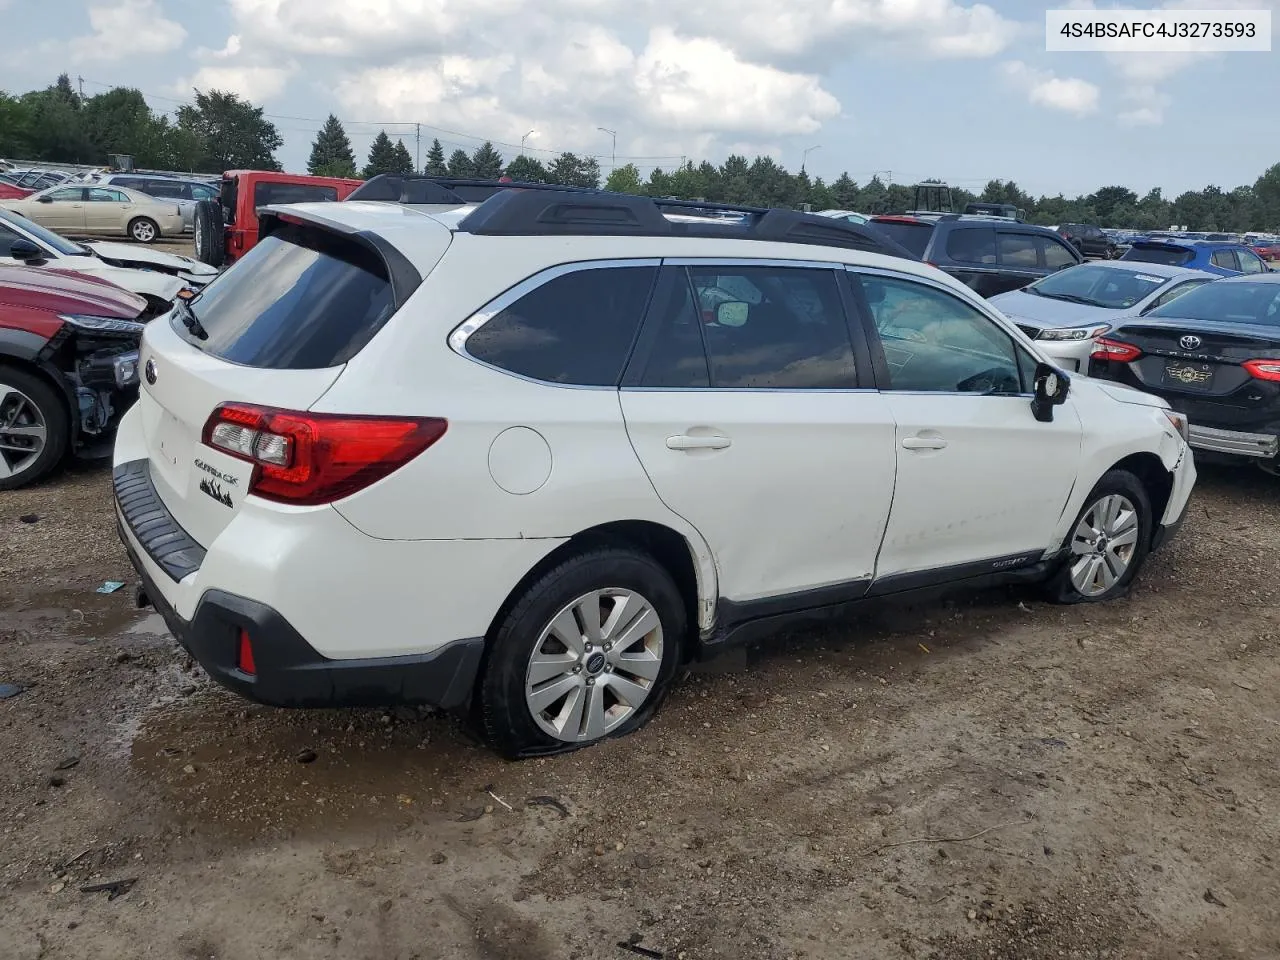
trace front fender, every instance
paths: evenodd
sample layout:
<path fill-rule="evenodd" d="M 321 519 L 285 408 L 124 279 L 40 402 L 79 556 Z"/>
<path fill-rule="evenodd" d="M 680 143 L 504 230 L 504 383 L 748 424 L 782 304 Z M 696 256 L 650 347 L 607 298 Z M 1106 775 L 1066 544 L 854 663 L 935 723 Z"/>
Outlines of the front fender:
<path fill-rule="evenodd" d="M 113 274 L 107 277 L 115 284 L 145 297 L 151 297 L 171 303 L 186 284 L 180 278 L 154 271 L 121 269 L 118 274 Z"/>

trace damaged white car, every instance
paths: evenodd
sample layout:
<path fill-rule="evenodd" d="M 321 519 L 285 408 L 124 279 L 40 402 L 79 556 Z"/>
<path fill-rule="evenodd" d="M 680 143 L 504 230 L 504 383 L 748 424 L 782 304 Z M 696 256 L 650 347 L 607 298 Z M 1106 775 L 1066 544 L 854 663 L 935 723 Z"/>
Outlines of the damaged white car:
<path fill-rule="evenodd" d="M 217 275 L 217 269 L 188 257 L 126 243 L 92 241 L 84 244 L 70 241 L 11 211 L 0 209 L 0 265 L 18 265 L 76 272 L 101 278 L 144 298 L 148 304 L 145 319 L 168 311 L 181 289 L 188 288 L 198 291 Z"/>

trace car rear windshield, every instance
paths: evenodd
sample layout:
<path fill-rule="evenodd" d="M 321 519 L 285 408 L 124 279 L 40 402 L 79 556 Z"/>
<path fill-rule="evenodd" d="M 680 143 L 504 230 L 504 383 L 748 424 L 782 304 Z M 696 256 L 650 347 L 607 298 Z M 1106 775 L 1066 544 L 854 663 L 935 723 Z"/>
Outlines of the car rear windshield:
<path fill-rule="evenodd" d="M 913 223 L 901 221 L 880 221 L 872 219 L 868 225 L 879 231 L 904 247 L 917 257 L 923 259 L 934 229 L 934 223 Z"/>
<path fill-rule="evenodd" d="M 173 314 L 173 326 L 189 342 L 209 354 L 240 365 L 276 369 L 314 369 L 340 365 L 359 352 L 395 311 L 395 300 L 384 262 L 370 250 L 350 240 L 310 227 L 284 226 L 258 243 L 228 271 L 211 283 L 190 305 L 198 324 L 184 323 L 180 312 Z"/>
<path fill-rule="evenodd" d="M 1227 323 L 1242 323 L 1280 325 L 1280 283 L 1268 282 L 1232 282 L 1207 282 L 1148 314 L 1148 318 L 1172 318 Z"/>
<path fill-rule="evenodd" d="M 1196 253 L 1191 249 L 1184 247 L 1159 244 L 1136 244 L 1120 258 L 1121 260 L 1154 263 L 1170 266 L 1183 266 L 1192 261 Z"/>
<path fill-rule="evenodd" d="M 254 186 L 254 199 L 255 209 L 272 204 L 278 204 L 323 201 L 338 201 L 338 193 L 336 187 L 325 185 L 260 182 Z"/>

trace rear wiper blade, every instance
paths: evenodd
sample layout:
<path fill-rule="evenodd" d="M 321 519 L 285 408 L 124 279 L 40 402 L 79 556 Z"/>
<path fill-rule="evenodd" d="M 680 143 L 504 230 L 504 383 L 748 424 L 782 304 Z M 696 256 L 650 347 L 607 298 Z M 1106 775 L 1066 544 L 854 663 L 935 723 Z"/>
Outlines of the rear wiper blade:
<path fill-rule="evenodd" d="M 192 335 L 201 340 L 208 340 L 209 334 L 203 327 L 186 300 L 180 297 L 175 300 L 174 309 L 182 323 Z"/>

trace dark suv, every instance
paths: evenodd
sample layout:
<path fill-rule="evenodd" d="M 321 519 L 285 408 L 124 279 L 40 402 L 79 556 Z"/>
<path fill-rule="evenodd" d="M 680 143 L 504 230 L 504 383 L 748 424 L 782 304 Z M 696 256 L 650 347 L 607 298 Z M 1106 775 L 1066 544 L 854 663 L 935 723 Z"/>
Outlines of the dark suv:
<path fill-rule="evenodd" d="M 873 217 L 868 225 L 887 235 L 923 260 L 947 272 L 985 297 L 1017 289 L 1058 270 L 1083 263 L 1083 255 L 1049 228 L 1001 219 L 946 214 L 940 217 L 885 216 Z"/>
<path fill-rule="evenodd" d="M 1075 223 L 1067 223 L 1056 226 L 1056 232 L 1070 243 L 1086 258 L 1101 259 L 1114 259 L 1118 253 L 1118 246 L 1098 225 Z"/>

